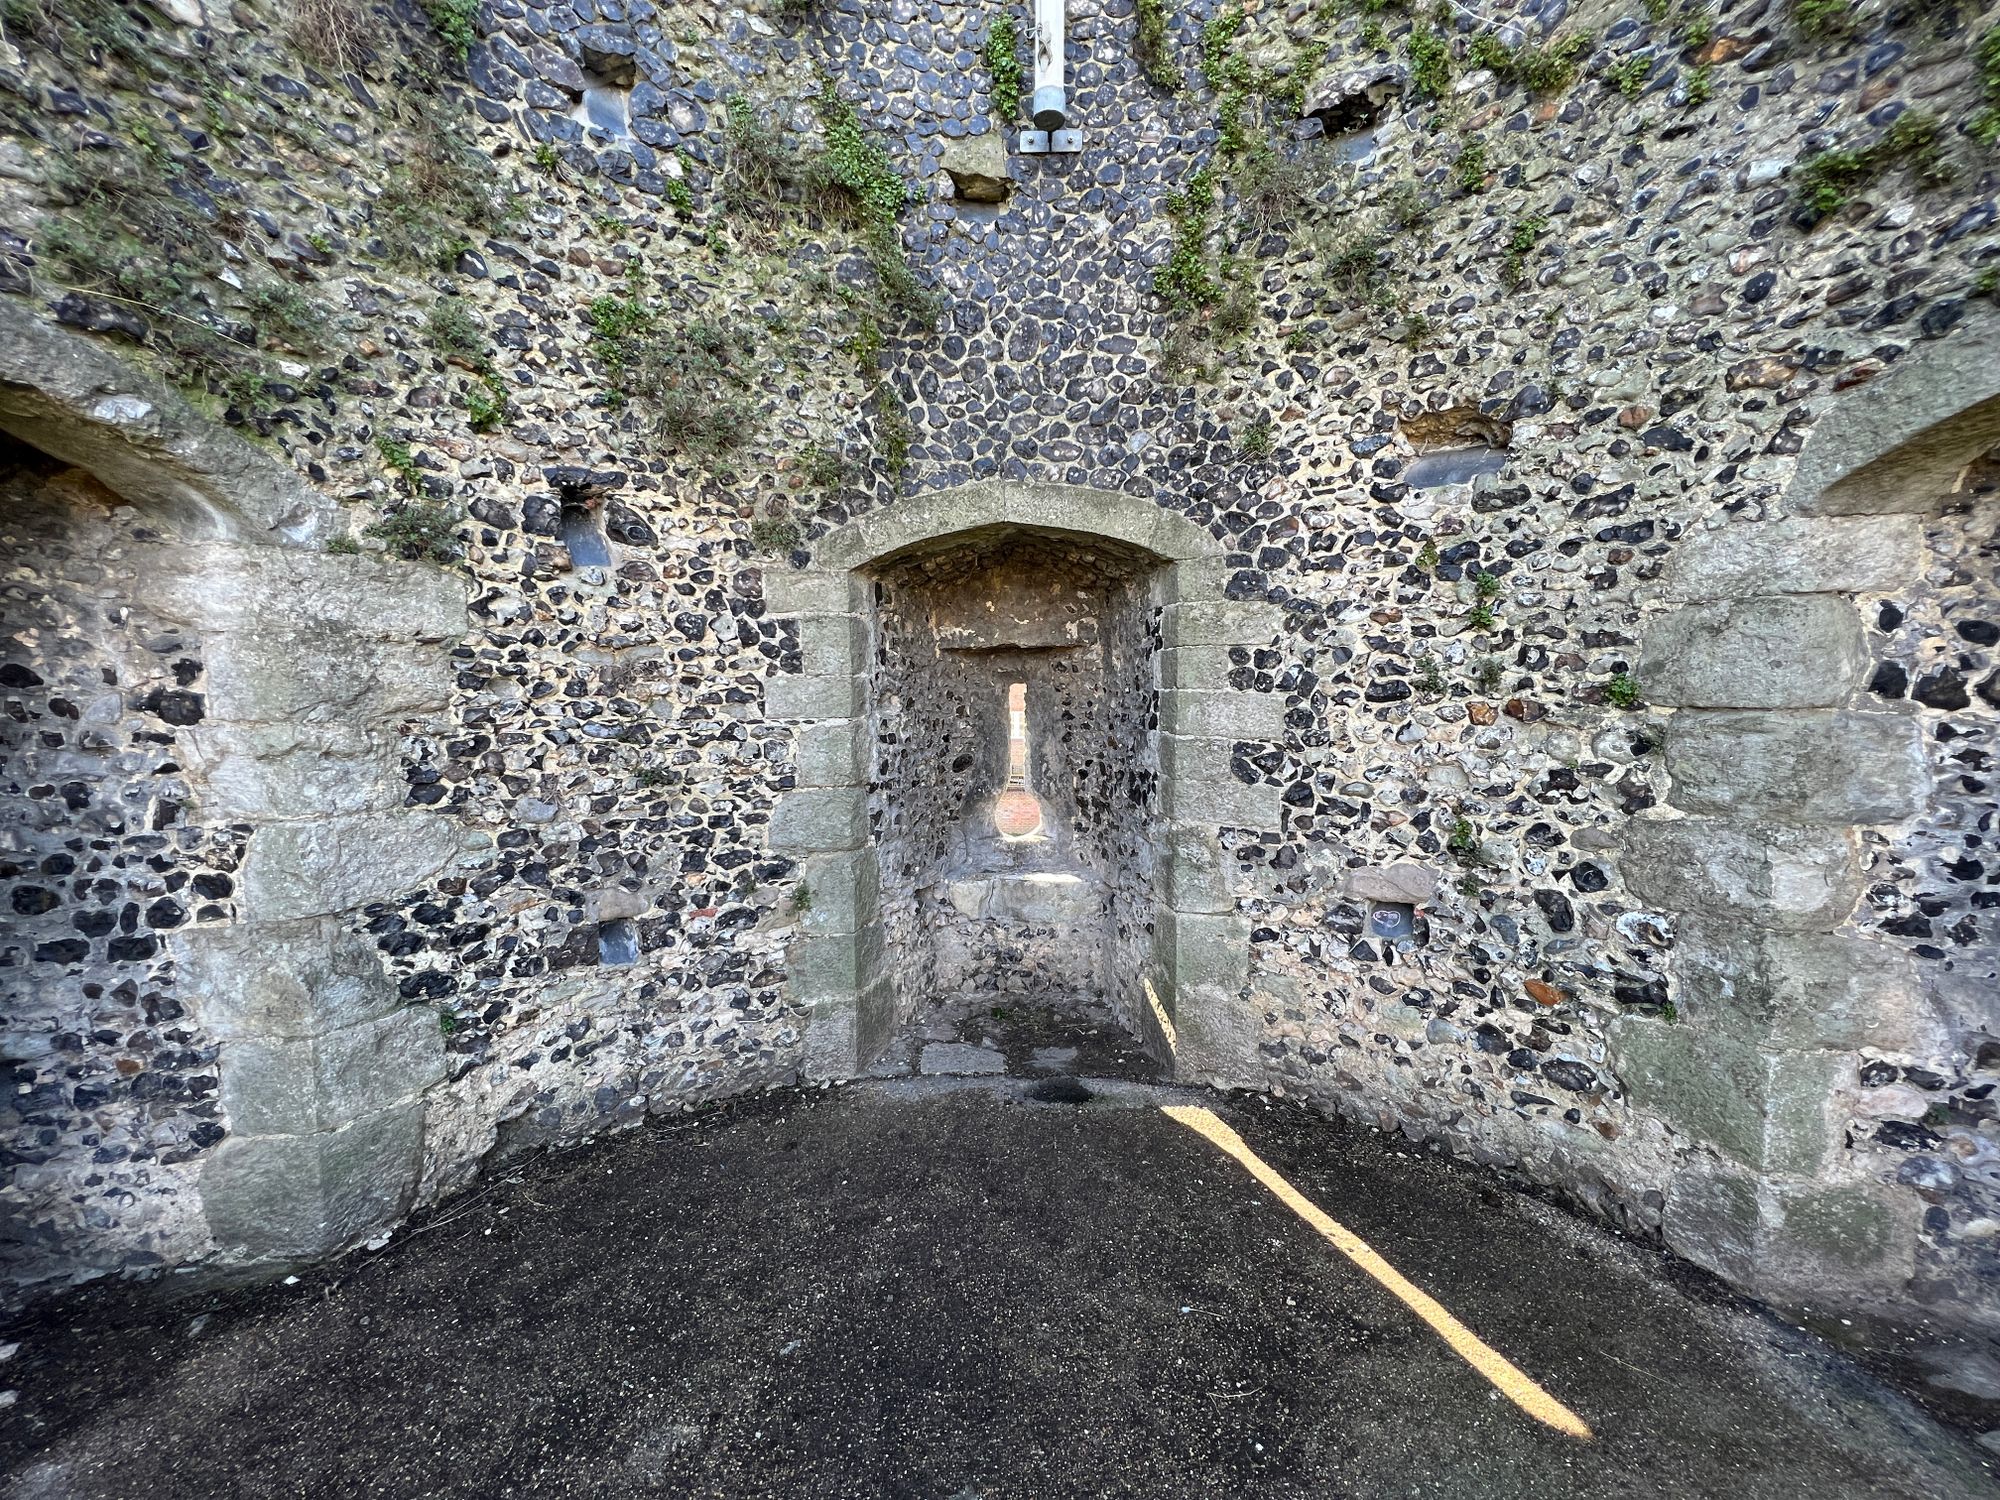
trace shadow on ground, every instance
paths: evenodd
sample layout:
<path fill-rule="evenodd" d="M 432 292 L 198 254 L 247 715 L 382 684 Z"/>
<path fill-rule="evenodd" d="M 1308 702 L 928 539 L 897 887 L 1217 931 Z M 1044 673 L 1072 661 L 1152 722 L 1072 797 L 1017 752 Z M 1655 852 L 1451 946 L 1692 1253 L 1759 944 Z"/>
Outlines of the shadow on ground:
<path fill-rule="evenodd" d="M 1031 1102 L 1021 1081 L 913 1080 L 766 1098 L 526 1164 L 436 1213 L 388 1247 L 278 1286 L 170 1306 L 131 1291 L 73 1299 L 12 1334 L 24 1347 L 0 1372 L 19 1392 L 0 1451 L 0 1494 L 11 1500 L 202 1497 L 621 1496 L 1002 1497 L 1545 1497 L 1968 1497 L 1992 1493 L 1982 1457 L 1809 1337 L 1706 1290 L 1648 1253 L 1410 1148 L 1261 1099 L 1210 1102 L 1269 1160 L 1593 1426 L 1597 1440 L 1579 1444 L 1527 1418 L 1237 1167 L 1157 1110 L 1166 1091 L 1112 1084 L 1082 1105 Z"/>

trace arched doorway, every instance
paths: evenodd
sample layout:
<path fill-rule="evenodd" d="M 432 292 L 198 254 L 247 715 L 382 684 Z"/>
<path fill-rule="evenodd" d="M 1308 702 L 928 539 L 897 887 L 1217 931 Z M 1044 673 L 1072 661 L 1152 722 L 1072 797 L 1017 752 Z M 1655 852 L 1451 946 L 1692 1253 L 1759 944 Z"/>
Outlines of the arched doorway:
<path fill-rule="evenodd" d="M 1246 1000 L 1251 930 L 1226 888 L 1221 831 L 1277 827 L 1276 792 L 1241 782 L 1229 769 L 1236 743 L 1272 739 L 1280 730 L 1281 699 L 1229 688 L 1230 650 L 1269 639 L 1276 607 L 1226 600 L 1227 556 L 1206 531 L 1144 499 L 1067 486 L 990 482 L 929 496 L 847 525 L 819 541 L 810 567 L 766 574 L 769 608 L 797 619 L 804 671 L 767 682 L 767 714 L 797 721 L 798 786 L 773 811 L 771 848 L 798 858 L 809 897 L 790 956 L 791 990 L 808 1012 L 804 1069 L 811 1077 L 853 1077 L 938 986 L 962 983 L 996 958 L 993 929 L 1026 914 L 1049 936 L 1044 955 L 1054 982 L 1099 985 L 1112 1009 L 1179 1078 L 1242 1084 L 1256 1079 L 1256 1023 Z M 1020 787 L 1038 796 L 1046 823 L 1016 844 L 994 822 L 1011 785 L 1009 707 L 1019 686 L 1027 749 Z"/>

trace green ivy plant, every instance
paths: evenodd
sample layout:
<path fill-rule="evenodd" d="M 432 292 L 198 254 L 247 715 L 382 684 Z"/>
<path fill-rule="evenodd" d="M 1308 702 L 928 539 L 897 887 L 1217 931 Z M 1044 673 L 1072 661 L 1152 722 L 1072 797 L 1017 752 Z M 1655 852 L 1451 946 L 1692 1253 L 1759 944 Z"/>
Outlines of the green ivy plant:
<path fill-rule="evenodd" d="M 1026 82 L 1025 70 L 1019 54 L 1019 36 L 1016 22 L 1010 13 L 1002 11 L 990 21 L 983 47 L 983 58 L 989 77 L 989 90 L 994 117 L 1002 121 L 1011 121 L 1019 115 Z"/>

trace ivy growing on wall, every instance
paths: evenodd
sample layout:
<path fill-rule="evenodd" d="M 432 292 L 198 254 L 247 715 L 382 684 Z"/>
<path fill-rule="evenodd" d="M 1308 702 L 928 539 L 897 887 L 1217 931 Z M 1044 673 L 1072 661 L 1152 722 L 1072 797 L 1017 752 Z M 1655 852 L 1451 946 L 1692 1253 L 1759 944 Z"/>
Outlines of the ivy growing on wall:
<path fill-rule="evenodd" d="M 1011 121 L 1019 115 L 1026 82 L 1025 70 L 1019 55 L 1019 34 L 1012 15 L 1004 11 L 993 17 L 988 27 L 982 54 L 989 77 L 989 90 L 995 120 Z"/>

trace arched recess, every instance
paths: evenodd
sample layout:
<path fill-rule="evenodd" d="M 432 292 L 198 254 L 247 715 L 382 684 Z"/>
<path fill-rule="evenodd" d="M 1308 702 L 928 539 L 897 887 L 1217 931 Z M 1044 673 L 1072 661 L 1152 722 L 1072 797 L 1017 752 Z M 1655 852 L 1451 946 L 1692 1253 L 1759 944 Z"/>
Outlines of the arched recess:
<path fill-rule="evenodd" d="M 450 692 L 449 649 L 466 624 L 465 590 L 451 574 L 376 557 L 327 555 L 339 508 L 289 469 L 94 343 L 43 322 L 24 304 L 0 298 L 0 427 L 53 476 L 5 520 L 31 542 L 10 559 L 15 598 L 31 601 L 7 647 L 34 664 L 9 680 L 10 710 L 39 732 L 13 740 L 11 778 L 104 786 L 102 798 L 63 817 L 28 799 L 7 810 L 12 852 L 31 868 L 100 868 L 96 886 L 123 881 L 119 900 L 179 891 L 187 912 L 139 944 L 42 941 L 77 914 L 52 904 L 39 931 L 17 930 L 5 980 L 22 988 L 7 1009 L 25 1031 L 119 1031 L 111 996 L 122 990 L 165 996 L 182 1057 L 213 1053 L 220 1080 L 192 1141 L 160 1134 L 190 1176 L 201 1214 L 131 1215 L 93 1198 L 92 1125 L 60 1140 L 7 1205 L 39 1251 L 21 1276 L 46 1281 L 220 1255 L 242 1261 L 287 1261 L 327 1253 L 396 1221 L 409 1207 L 421 1169 L 423 1094 L 445 1071 L 436 1013 L 407 1003 L 354 919 L 362 905 L 420 887 L 476 851 L 460 820 L 408 807 L 399 761 L 405 722 L 443 706 Z M 90 1086 L 98 1121 L 131 1111 L 135 1130 L 167 1131 L 146 1101 L 178 1097 L 139 1060 L 70 1057 Z M 180 685 L 165 712 L 133 686 L 162 665 L 124 622 L 171 646 Z M 206 830 L 231 848 L 229 869 L 191 882 L 174 859 Z M 133 783 L 167 776 L 176 784 L 170 823 L 131 819 Z"/>
<path fill-rule="evenodd" d="M 1227 891 L 1220 839 L 1222 829 L 1275 830 L 1281 814 L 1275 789 L 1243 784 L 1229 769 L 1237 742 L 1271 740 L 1281 734 L 1282 698 L 1230 688 L 1230 649 L 1266 644 L 1278 626 L 1276 606 L 1225 598 L 1229 567 L 1223 547 L 1198 526 L 1144 499 L 1072 486 L 991 481 L 926 496 L 842 526 L 816 543 L 810 567 L 766 572 L 766 601 L 775 615 L 797 617 L 803 670 L 766 683 L 766 714 L 797 723 L 798 786 L 781 798 L 771 817 L 770 847 L 800 860 L 811 898 L 790 953 L 791 992 L 806 1013 L 803 1071 L 812 1078 L 850 1078 L 865 1069 L 898 1023 L 881 920 L 881 871 L 869 809 L 873 740 L 870 729 L 876 626 L 872 569 L 945 539 L 1002 530 L 1110 539 L 1158 560 L 1150 575 L 1150 604 L 1159 625 L 1153 679 L 1159 777 L 1156 902 L 1140 1018 L 1144 1039 L 1183 1079 L 1242 1085 L 1258 1079 L 1256 1023 L 1244 994 L 1249 977 L 1250 926 Z"/>
<path fill-rule="evenodd" d="M 1874 829 L 1888 848 L 1937 799 L 1918 706 L 1870 693 L 1864 598 L 1908 595 L 1925 571 L 1925 523 L 1956 503 L 1958 478 L 2000 441 L 2000 318 L 1984 316 L 1947 341 L 1916 351 L 1874 382 L 1830 400 L 1819 414 L 1776 515 L 1723 521 L 1683 541 L 1664 575 L 1668 608 L 1645 632 L 1639 677 L 1650 701 L 1672 710 L 1666 748 L 1668 808 L 1627 828 L 1620 864 L 1635 896 L 1677 916 L 1677 1019 L 1620 1018 L 1614 1041 L 1631 1100 L 1709 1147 L 1668 1182 L 1664 1235 L 1676 1251 L 1765 1297 L 1883 1305 L 1907 1300 L 1923 1203 L 1854 1169 L 1845 1157 L 1835 1100 L 1854 1091 L 1859 1048 L 1918 1053 L 1939 1044 L 1937 979 L 1902 949 L 1858 931 L 1852 919 L 1864 889 L 1860 835 Z"/>

